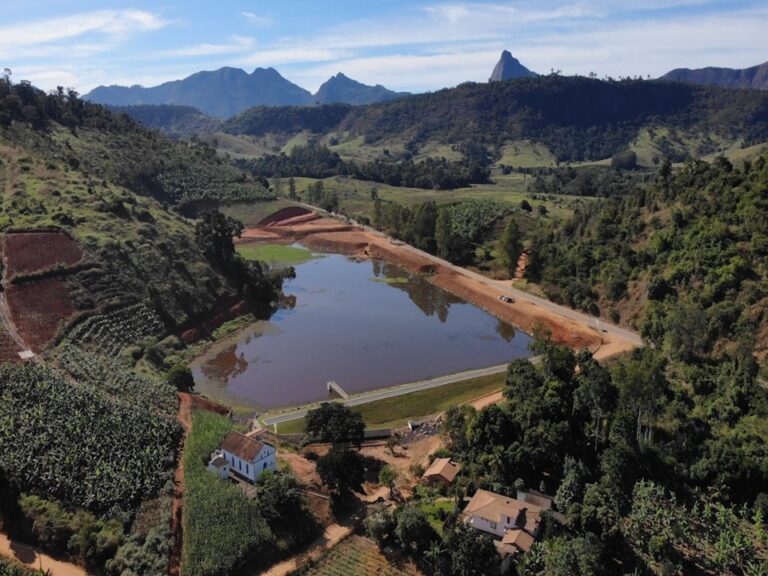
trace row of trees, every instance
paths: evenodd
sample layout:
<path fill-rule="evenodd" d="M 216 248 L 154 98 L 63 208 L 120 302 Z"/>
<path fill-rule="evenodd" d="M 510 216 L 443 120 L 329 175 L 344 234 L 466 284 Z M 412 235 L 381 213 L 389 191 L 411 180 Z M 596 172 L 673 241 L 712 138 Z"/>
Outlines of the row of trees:
<path fill-rule="evenodd" d="M 271 177 L 301 176 L 315 178 L 325 178 L 333 176 L 349 176 L 362 180 L 380 182 L 388 185 L 429 189 L 451 189 L 465 187 L 473 183 L 487 183 L 490 173 L 488 169 L 490 161 L 484 153 L 466 156 L 462 161 L 449 161 L 443 158 L 427 158 L 418 162 L 411 159 L 385 157 L 366 162 L 345 161 L 336 153 L 326 147 L 315 142 L 311 142 L 305 146 L 294 146 L 289 153 L 271 154 L 256 159 L 236 161 L 237 165 L 253 174 Z"/>
<path fill-rule="evenodd" d="M 457 264 L 467 264 L 473 261 L 477 248 L 483 241 L 494 223 L 508 213 L 508 208 L 500 203 L 488 201 L 470 201 L 438 206 L 432 201 L 421 204 L 411 208 L 395 202 L 383 201 L 373 192 L 374 208 L 372 219 L 372 225 L 422 250 L 432 253 Z"/>

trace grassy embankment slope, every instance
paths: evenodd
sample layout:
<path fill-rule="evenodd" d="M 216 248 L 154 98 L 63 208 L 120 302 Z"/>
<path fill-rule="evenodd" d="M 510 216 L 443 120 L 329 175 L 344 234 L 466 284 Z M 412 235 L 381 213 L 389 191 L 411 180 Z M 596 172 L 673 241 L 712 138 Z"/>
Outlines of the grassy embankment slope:
<path fill-rule="evenodd" d="M 352 410 L 361 414 L 367 427 L 372 429 L 402 427 L 410 419 L 416 419 L 440 413 L 451 407 L 474 400 L 502 389 L 506 382 L 504 373 L 467 380 L 462 382 L 407 394 L 352 407 Z M 278 432 L 282 434 L 295 434 L 304 432 L 304 418 L 278 425 Z"/>

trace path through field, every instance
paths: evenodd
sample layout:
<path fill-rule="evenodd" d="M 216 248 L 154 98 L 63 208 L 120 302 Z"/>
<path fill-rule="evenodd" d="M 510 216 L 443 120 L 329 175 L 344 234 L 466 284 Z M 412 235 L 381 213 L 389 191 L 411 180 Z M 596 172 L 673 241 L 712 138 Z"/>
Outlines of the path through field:
<path fill-rule="evenodd" d="M 11 540 L 4 534 L 0 532 L 0 555 L 13 560 L 31 569 L 42 569 L 50 572 L 51 576 L 87 576 L 87 572 L 82 568 L 73 564 L 57 560 L 38 551 L 34 548 Z"/>

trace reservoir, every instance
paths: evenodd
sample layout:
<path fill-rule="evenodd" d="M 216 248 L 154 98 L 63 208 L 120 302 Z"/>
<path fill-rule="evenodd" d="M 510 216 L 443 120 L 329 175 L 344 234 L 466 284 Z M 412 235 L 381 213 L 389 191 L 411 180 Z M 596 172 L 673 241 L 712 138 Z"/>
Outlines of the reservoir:
<path fill-rule="evenodd" d="M 280 309 L 267 321 L 255 322 L 231 338 L 217 343 L 192 363 L 197 391 L 233 404 L 262 410 L 296 405 L 327 399 L 326 382 L 333 380 L 351 394 L 508 362 L 516 358 L 529 356 L 529 336 L 474 306 L 429 283 L 425 277 L 411 273 L 379 260 L 359 261 L 340 254 L 318 254 L 316 258 L 295 266 L 296 278 L 287 282 L 283 289 L 291 304 Z"/>

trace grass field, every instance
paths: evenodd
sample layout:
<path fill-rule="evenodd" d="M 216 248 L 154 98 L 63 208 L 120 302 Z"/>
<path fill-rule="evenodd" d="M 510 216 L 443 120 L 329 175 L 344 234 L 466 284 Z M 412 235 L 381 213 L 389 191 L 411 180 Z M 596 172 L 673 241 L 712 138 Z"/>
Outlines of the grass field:
<path fill-rule="evenodd" d="M 426 515 L 430 524 L 437 533 L 442 535 L 442 530 L 444 519 L 441 519 L 439 515 L 441 511 L 447 516 L 449 514 L 453 512 L 455 504 L 453 500 L 445 498 L 442 498 L 437 500 L 427 500 L 419 502 L 418 506 Z"/>
<path fill-rule="evenodd" d="M 320 558 L 314 565 L 300 572 L 304 576 L 341 576 L 371 574 L 379 576 L 419 576 L 423 573 L 410 561 L 404 559 L 398 555 L 385 555 L 373 540 L 356 535 L 347 538 Z"/>
<path fill-rule="evenodd" d="M 528 192 L 528 185 L 532 181 L 529 175 L 514 173 L 507 175 L 496 175 L 492 177 L 493 183 L 452 190 L 432 190 L 391 186 L 374 182 L 363 181 L 345 177 L 332 177 L 322 180 L 326 189 L 336 192 L 339 197 L 341 211 L 356 217 L 363 215 L 370 216 L 374 205 L 370 195 L 375 188 L 380 198 L 409 206 L 420 204 L 427 201 L 433 201 L 440 204 L 471 200 L 486 200 L 504 202 L 517 207 L 525 198 L 535 210 L 539 205 L 545 205 L 551 217 L 565 217 L 570 215 L 576 207 L 592 201 L 588 198 L 559 195 L 536 195 Z M 297 191 L 301 194 L 317 179 L 298 177 L 295 180 Z"/>
<path fill-rule="evenodd" d="M 492 375 L 385 399 L 354 407 L 351 409 L 361 414 L 368 429 L 401 427 L 410 419 L 423 417 L 442 412 L 453 406 L 473 400 L 501 389 L 505 384 L 506 373 Z M 304 432 L 304 419 L 299 419 L 278 425 L 278 432 L 282 434 L 298 434 Z"/>
<path fill-rule="evenodd" d="M 289 265 L 300 264 L 320 256 L 307 249 L 294 246 L 274 244 L 246 244 L 237 246 L 237 252 L 247 260 L 257 260 L 273 264 L 282 264 Z"/>

